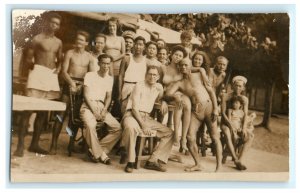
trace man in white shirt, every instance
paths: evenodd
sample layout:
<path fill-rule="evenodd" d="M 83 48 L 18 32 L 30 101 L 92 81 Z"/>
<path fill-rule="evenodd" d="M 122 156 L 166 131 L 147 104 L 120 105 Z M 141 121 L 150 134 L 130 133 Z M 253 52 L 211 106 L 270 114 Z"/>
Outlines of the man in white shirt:
<path fill-rule="evenodd" d="M 120 124 L 107 110 L 111 102 L 111 97 L 113 82 L 113 78 L 108 74 L 110 66 L 112 61 L 112 57 L 106 54 L 103 54 L 98 57 L 98 63 L 100 67 L 99 71 L 95 72 L 89 72 L 85 75 L 84 82 L 84 88 L 83 92 L 84 96 L 84 102 L 80 110 L 80 116 L 84 123 L 85 127 L 84 137 L 89 148 L 89 155 L 91 159 L 95 162 L 101 162 L 108 165 L 110 164 L 110 160 L 107 155 L 120 138 L 121 136 L 121 128 Z M 99 141 L 97 135 L 96 129 L 97 121 L 103 121 L 107 126 L 108 130 L 108 134 L 104 138 Z"/>
<path fill-rule="evenodd" d="M 150 113 L 153 109 L 155 101 L 160 100 L 163 95 L 163 88 L 161 84 L 156 82 L 159 78 L 159 71 L 158 67 L 154 66 L 148 66 L 146 73 L 145 80 L 137 83 L 134 88 L 132 92 L 127 105 L 127 109 L 122 121 L 122 125 L 124 129 L 122 136 L 122 140 L 121 144 L 125 147 L 128 157 L 128 162 L 125 171 L 129 173 L 133 172 L 133 168 L 136 157 L 135 149 L 136 141 L 138 134 L 143 132 L 146 135 L 151 135 L 152 132 L 156 130 L 158 139 L 160 137 L 160 142 L 156 149 L 153 153 L 150 158 L 146 163 L 145 168 L 164 172 L 167 170 L 157 161 L 159 160 L 165 163 L 167 163 L 169 155 L 171 151 L 173 143 L 173 137 L 174 135 L 172 129 L 169 128 L 154 120 L 150 117 Z M 161 111 L 164 115 L 167 111 L 167 104 L 165 101 L 161 101 Z"/>

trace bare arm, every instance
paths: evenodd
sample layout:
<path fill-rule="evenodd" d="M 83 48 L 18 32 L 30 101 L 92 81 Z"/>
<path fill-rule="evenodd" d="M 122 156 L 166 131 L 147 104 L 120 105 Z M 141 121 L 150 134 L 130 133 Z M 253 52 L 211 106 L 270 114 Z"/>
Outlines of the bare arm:
<path fill-rule="evenodd" d="M 243 105 L 244 113 L 243 123 L 242 127 L 244 131 L 247 129 L 247 124 L 248 110 L 248 105 L 249 101 L 248 103 L 248 98 L 244 96 L 243 98 L 244 100 L 244 107 Z"/>
<path fill-rule="evenodd" d="M 182 85 L 181 86 L 181 81 L 179 81 L 175 82 L 175 83 L 168 86 L 165 94 L 165 98 L 168 100 L 176 100 L 176 96 L 179 96 L 177 95 L 173 95 L 177 92 L 175 91 L 179 91 L 180 90 Z"/>
<path fill-rule="evenodd" d="M 215 94 L 214 90 L 210 84 L 208 79 L 205 73 L 204 68 L 202 71 L 202 68 L 200 72 L 201 78 L 206 89 L 209 95 L 211 100 L 212 100 L 213 106 L 213 113 L 216 115 L 218 115 L 217 104 L 216 94 Z"/>
<path fill-rule="evenodd" d="M 73 81 L 68 73 L 69 68 L 70 64 L 70 62 L 72 54 L 72 50 L 69 50 L 65 55 L 65 56 L 62 66 L 62 73 L 63 77 L 65 80 L 71 87 L 76 89 L 76 85 L 74 81 Z"/>
<path fill-rule="evenodd" d="M 227 115 L 226 114 L 226 110 L 227 106 L 226 101 L 227 103 L 227 94 L 222 94 L 221 97 L 221 111 L 223 119 L 224 120 L 226 125 L 232 130 L 232 127 L 229 119 Z"/>
<path fill-rule="evenodd" d="M 141 93 L 140 94 L 140 89 L 139 85 L 136 85 L 134 88 L 134 89 L 131 95 L 132 99 L 132 113 L 134 117 L 142 129 L 145 129 L 146 127 L 146 126 L 140 114 L 139 104 L 140 100 L 139 101 L 140 97 Z"/>
<path fill-rule="evenodd" d="M 57 68 L 55 72 L 56 73 L 58 74 L 58 72 L 59 74 L 62 68 L 63 55 L 62 52 L 62 43 L 60 39 L 59 41 L 59 48 L 57 52 L 57 57 L 56 55 L 57 59 L 57 65 L 56 63 L 57 67 L 56 65 Z"/>
<path fill-rule="evenodd" d="M 119 88 L 118 87 L 119 91 L 119 100 L 121 100 L 121 95 L 124 82 L 125 73 L 128 62 L 129 57 L 128 59 L 128 57 L 124 57 L 121 62 L 120 66 L 119 75 L 119 86 L 118 84 Z"/>
<path fill-rule="evenodd" d="M 98 59 L 96 59 L 89 53 L 88 52 L 89 56 L 89 72 L 92 72 L 97 71 L 98 61 Z"/>
<path fill-rule="evenodd" d="M 111 103 L 112 97 L 112 92 L 106 92 L 106 96 L 104 101 L 104 105 L 103 110 L 104 108 L 107 112 L 107 110 L 109 107 Z"/>
<path fill-rule="evenodd" d="M 161 104 L 160 112 L 164 115 L 165 114 L 168 112 L 168 104 L 163 100 L 163 96 L 164 92 L 163 87 L 161 85 L 157 88 L 159 89 L 159 94 L 156 100 L 157 102 Z"/>

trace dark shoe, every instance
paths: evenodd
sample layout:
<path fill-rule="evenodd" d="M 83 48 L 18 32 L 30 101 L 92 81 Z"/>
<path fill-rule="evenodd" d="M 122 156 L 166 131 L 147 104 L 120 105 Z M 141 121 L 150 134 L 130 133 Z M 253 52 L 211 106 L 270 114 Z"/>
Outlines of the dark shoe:
<path fill-rule="evenodd" d="M 125 168 L 125 172 L 130 173 L 134 172 L 133 171 L 133 167 L 134 163 L 128 162 Z"/>
<path fill-rule="evenodd" d="M 166 172 L 166 168 L 165 168 L 160 164 L 156 162 L 153 162 L 147 161 L 144 167 L 146 169 L 154 170 L 164 172 Z"/>
<path fill-rule="evenodd" d="M 111 161 L 109 157 L 105 157 L 107 158 L 104 160 L 102 160 L 99 158 L 100 161 L 98 161 L 106 165 L 111 165 Z"/>
<path fill-rule="evenodd" d="M 87 153 L 90 160 L 95 163 L 99 163 L 101 161 L 100 158 L 95 158 L 93 154 L 89 151 L 87 152 L 89 153 Z"/>
<path fill-rule="evenodd" d="M 244 166 L 241 162 L 237 161 L 236 163 L 235 161 L 236 168 L 239 170 L 246 170 L 247 169 L 246 166 Z"/>

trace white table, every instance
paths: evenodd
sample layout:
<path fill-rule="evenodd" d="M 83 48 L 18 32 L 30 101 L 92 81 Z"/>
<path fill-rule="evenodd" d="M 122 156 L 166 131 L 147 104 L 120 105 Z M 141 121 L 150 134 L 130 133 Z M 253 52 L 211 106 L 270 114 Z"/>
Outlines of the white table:
<path fill-rule="evenodd" d="M 15 111 L 65 111 L 66 109 L 66 103 L 61 102 L 42 99 L 31 97 L 23 96 L 14 94 L 13 96 L 12 103 L 13 101 L 12 110 Z"/>

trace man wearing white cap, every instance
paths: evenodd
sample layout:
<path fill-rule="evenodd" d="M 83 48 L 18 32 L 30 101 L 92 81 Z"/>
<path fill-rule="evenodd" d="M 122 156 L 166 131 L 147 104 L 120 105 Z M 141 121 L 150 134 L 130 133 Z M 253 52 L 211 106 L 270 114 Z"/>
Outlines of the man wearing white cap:
<path fill-rule="evenodd" d="M 129 30 L 125 31 L 122 35 L 125 41 L 125 53 L 129 55 L 132 54 L 132 50 L 134 45 L 134 39 L 135 33 L 132 31 Z"/>
<path fill-rule="evenodd" d="M 232 80 L 232 82 L 233 92 L 229 93 L 224 93 L 221 97 L 221 103 L 222 121 L 222 125 L 221 127 L 224 134 L 225 134 L 227 145 L 232 155 L 234 162 L 238 170 L 247 170 L 246 166 L 242 164 L 243 158 L 246 156 L 244 156 L 247 151 L 251 146 L 254 137 L 252 133 L 247 129 L 247 125 L 248 105 L 248 98 L 245 96 L 243 94 L 247 80 L 245 77 L 241 76 L 235 76 Z M 242 103 L 242 108 L 245 114 L 244 118 L 242 122 L 242 134 L 243 144 L 242 149 L 238 156 L 236 154 L 233 144 L 231 135 L 231 131 L 233 131 L 233 127 L 226 113 L 228 107 L 229 109 L 230 107 L 230 103 L 232 99 L 237 96 L 241 97 Z"/>

